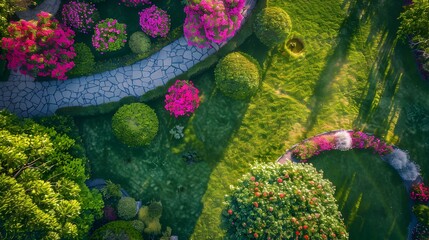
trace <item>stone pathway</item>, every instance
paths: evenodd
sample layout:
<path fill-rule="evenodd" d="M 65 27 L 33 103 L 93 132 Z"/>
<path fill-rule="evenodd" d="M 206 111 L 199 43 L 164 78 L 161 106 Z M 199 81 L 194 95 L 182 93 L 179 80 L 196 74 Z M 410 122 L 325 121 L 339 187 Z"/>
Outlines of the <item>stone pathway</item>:
<path fill-rule="evenodd" d="M 17 16 L 21 19 L 29 20 L 33 20 L 37 19 L 37 14 L 41 12 L 42 11 L 52 13 L 50 14 L 55 15 L 59 9 L 61 2 L 60 0 L 45 0 L 39 5 L 33 9 L 29 9 L 25 11 L 17 12 Z"/>
<path fill-rule="evenodd" d="M 17 73 L 12 73 L 7 82 L 0 82 L 0 109 L 5 108 L 21 117 L 25 117 L 44 116 L 53 114 L 59 108 L 71 106 L 84 106 L 97 105 L 105 103 L 117 101 L 126 96 L 140 96 L 150 90 L 167 83 L 167 81 L 179 75 L 217 51 L 222 46 L 217 44 L 212 44 L 212 48 L 200 49 L 196 47 L 188 46 L 186 39 L 183 37 L 166 46 L 159 51 L 148 58 L 138 62 L 132 65 L 90 76 L 71 79 L 63 81 L 55 81 L 35 82 L 33 78 Z M 243 16 L 247 17 L 255 5 L 256 0 L 247 0 Z"/>

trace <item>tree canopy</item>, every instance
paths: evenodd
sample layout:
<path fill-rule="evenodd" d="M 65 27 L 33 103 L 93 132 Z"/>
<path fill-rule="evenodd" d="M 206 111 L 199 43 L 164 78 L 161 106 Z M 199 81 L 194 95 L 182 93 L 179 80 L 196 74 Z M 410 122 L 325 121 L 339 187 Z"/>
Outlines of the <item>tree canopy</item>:
<path fill-rule="evenodd" d="M 84 159 L 74 156 L 76 141 L 64 134 L 58 133 L 53 129 L 42 126 L 29 119 L 22 120 L 1 109 L 0 114 L 0 239 L 83 239 L 89 230 L 95 218 L 101 216 L 101 210 L 104 205 L 100 194 L 96 192 L 91 192 L 84 183 L 87 178 Z"/>

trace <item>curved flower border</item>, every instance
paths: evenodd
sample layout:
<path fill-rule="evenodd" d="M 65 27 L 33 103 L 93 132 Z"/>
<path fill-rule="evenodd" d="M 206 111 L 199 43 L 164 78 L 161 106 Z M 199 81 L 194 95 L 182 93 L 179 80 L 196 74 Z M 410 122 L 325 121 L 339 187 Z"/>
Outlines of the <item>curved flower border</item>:
<path fill-rule="evenodd" d="M 420 169 L 417 164 L 410 160 L 408 153 L 393 145 L 388 144 L 382 140 L 370 134 L 359 131 L 351 130 L 335 130 L 320 134 L 304 140 L 299 143 L 294 145 L 289 149 L 280 157 L 275 161 L 281 165 L 287 161 L 298 162 L 307 162 L 311 157 L 316 156 L 322 152 L 334 150 L 346 151 L 353 149 L 371 149 L 380 156 L 381 160 L 385 161 L 396 170 L 401 177 L 406 187 L 410 200 L 414 201 L 412 191 L 414 186 L 423 184 L 423 179 L 420 174 Z M 411 221 L 408 227 L 408 239 L 412 239 L 412 231 L 417 224 L 417 220 L 416 217 L 412 211 L 413 202 L 411 202 L 410 207 L 411 217 L 412 215 Z"/>

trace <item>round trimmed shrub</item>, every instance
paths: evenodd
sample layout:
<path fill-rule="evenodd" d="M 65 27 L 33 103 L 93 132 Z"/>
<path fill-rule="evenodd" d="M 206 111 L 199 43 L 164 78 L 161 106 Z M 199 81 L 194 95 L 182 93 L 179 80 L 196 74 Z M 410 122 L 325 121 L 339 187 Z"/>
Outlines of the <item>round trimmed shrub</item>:
<path fill-rule="evenodd" d="M 150 7 L 142 10 L 139 14 L 140 17 L 139 20 L 140 25 L 143 32 L 154 38 L 159 36 L 165 38 L 170 30 L 171 24 L 170 17 L 166 11 L 154 5 Z"/>
<path fill-rule="evenodd" d="M 117 206 L 118 214 L 119 218 L 126 220 L 132 219 L 132 218 L 136 216 L 137 212 L 136 203 L 135 199 L 131 197 L 124 197 L 120 199 Z"/>
<path fill-rule="evenodd" d="M 216 85 L 221 91 L 225 95 L 235 99 L 245 99 L 254 95 L 260 86 L 261 80 L 261 70 L 258 62 L 249 55 L 239 52 L 234 52 L 227 55 L 227 56 L 220 60 L 215 69 L 215 79 Z"/>
<path fill-rule="evenodd" d="M 327 180 L 310 164 L 293 163 L 289 162 L 284 164 L 272 163 L 254 165 L 249 173 L 243 176 L 236 187 L 232 187 L 232 194 L 226 197 L 226 208 L 223 214 L 223 222 L 231 239 L 308 239 L 348 239 L 348 235 L 333 194 L 334 190 L 332 183 Z"/>
<path fill-rule="evenodd" d="M 116 51 L 124 47 L 127 40 L 126 24 L 119 23 L 117 19 L 108 18 L 98 22 L 94 29 L 94 33 L 92 37 L 92 44 L 96 50 L 102 53 L 112 51 Z"/>
<path fill-rule="evenodd" d="M 289 16 L 283 9 L 276 7 L 267 7 L 262 10 L 257 16 L 256 20 L 254 24 L 254 30 L 255 34 L 262 43 L 269 47 L 272 47 L 276 45 L 284 42 L 290 33 L 292 28 L 291 20 Z"/>
<path fill-rule="evenodd" d="M 149 217 L 153 219 L 158 218 L 160 218 L 162 214 L 162 208 L 163 210 L 162 203 L 160 202 L 152 202 L 148 207 L 148 213 Z"/>
<path fill-rule="evenodd" d="M 63 5 L 62 11 L 62 15 L 63 23 L 67 26 L 75 30 L 85 34 L 92 31 L 96 23 L 100 18 L 99 12 L 98 11 L 93 3 L 89 3 L 73 1 L 71 1 Z"/>
<path fill-rule="evenodd" d="M 145 34 L 144 33 L 139 31 L 132 34 L 129 41 L 129 46 L 132 52 L 136 54 L 143 54 L 149 52 L 149 51 L 151 47 L 151 42 L 149 37 Z"/>
<path fill-rule="evenodd" d="M 134 229 L 130 222 L 124 221 L 115 221 L 108 223 L 95 231 L 91 236 L 90 239 L 93 240 L 107 240 L 118 239 L 139 240 L 143 240 L 141 233 Z"/>
<path fill-rule="evenodd" d="M 116 137 L 129 146 L 139 146 L 148 145 L 153 139 L 156 135 L 159 127 L 159 122 L 156 114 L 154 110 L 145 104 L 141 103 L 133 103 L 126 105 L 122 106 L 114 115 L 112 119 L 112 126 L 113 132 L 116 136 Z"/>
<path fill-rule="evenodd" d="M 95 64 L 95 59 L 93 53 L 92 53 L 90 48 L 84 43 L 75 43 L 74 46 L 76 52 L 76 56 L 74 59 L 75 65 L 69 73 L 71 75 L 89 75 L 93 72 Z"/>
<path fill-rule="evenodd" d="M 143 233 L 143 232 L 145 228 L 144 222 L 140 220 L 134 220 L 130 222 L 132 223 L 131 224 L 138 232 Z"/>

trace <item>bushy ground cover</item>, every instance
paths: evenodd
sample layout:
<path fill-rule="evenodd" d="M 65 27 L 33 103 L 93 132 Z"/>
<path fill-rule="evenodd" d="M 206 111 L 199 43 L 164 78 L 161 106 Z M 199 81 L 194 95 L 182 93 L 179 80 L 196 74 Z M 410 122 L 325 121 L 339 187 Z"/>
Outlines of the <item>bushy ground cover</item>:
<path fill-rule="evenodd" d="M 292 37 L 298 37 L 306 44 L 303 53 L 298 56 L 292 56 L 284 49 L 269 49 L 252 36 L 238 50 L 251 55 L 259 61 L 264 69 L 261 90 L 252 98 L 245 101 L 235 101 L 224 96 L 215 88 L 213 68 L 192 80 L 200 91 L 201 101 L 200 106 L 191 117 L 174 119 L 164 108 L 164 98 L 159 98 L 147 103 L 154 109 L 160 121 L 160 131 L 150 145 L 144 148 L 129 148 L 119 143 L 112 134 L 110 128 L 111 115 L 77 119 L 86 145 L 91 163 L 93 177 L 109 178 L 129 190 L 132 195 L 147 201 L 153 198 L 163 202 L 164 212 L 161 222 L 172 227 L 174 233 L 185 239 L 220 239 L 226 234 L 220 227 L 223 197 L 230 192 L 229 185 L 235 184 L 242 175 L 248 172 L 252 162 L 272 162 L 292 145 L 308 137 L 330 130 L 360 128 L 409 151 L 410 157 L 424 169 L 429 168 L 426 158 L 429 139 L 429 110 L 428 87 L 420 78 L 413 56 L 408 46 L 394 40 L 399 23 L 396 19 L 401 11 L 401 2 L 375 0 L 315 1 L 290 1 L 278 0 L 268 2 L 269 6 L 280 7 L 288 13 L 293 23 Z M 353 164 L 347 165 L 345 171 L 350 179 L 356 172 L 355 182 L 359 184 L 345 186 L 344 191 L 350 190 L 348 201 L 342 203 L 344 196 L 338 193 L 342 187 L 338 182 L 340 164 L 333 164 L 327 159 L 318 159 L 316 167 L 327 172 L 326 177 L 338 185 L 337 199 L 350 231 L 350 239 L 361 238 L 361 220 L 369 237 L 388 238 L 395 235 L 402 239 L 407 230 L 408 219 L 405 215 L 408 210 L 404 199 L 408 199 L 398 175 L 376 156 L 357 151 L 355 156 L 351 153 L 332 153 L 326 157 L 333 160 L 350 159 Z M 184 138 L 176 139 L 169 131 L 177 125 L 184 126 Z M 382 206 L 385 212 L 392 211 L 383 218 L 370 209 L 377 206 Z M 370 220 L 376 218 L 378 224 L 372 224 Z"/>

